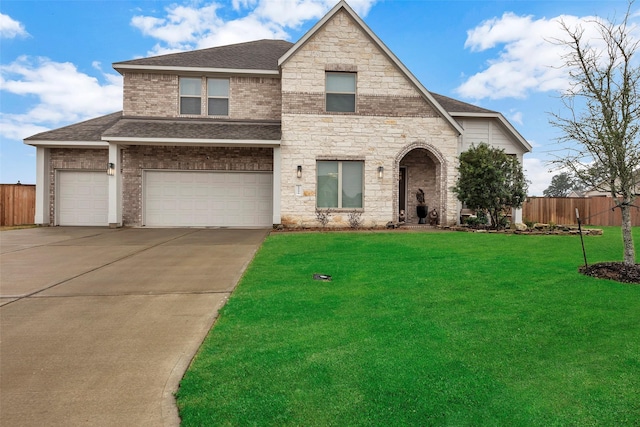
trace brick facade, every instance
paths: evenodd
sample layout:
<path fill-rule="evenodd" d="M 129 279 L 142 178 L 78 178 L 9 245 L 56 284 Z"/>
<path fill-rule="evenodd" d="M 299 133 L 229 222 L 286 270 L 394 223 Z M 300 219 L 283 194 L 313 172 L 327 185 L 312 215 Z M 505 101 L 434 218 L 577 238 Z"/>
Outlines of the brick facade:
<path fill-rule="evenodd" d="M 353 115 L 368 116 L 407 117 L 437 117 L 437 115 L 431 106 L 420 96 L 368 95 L 358 93 L 356 96 L 356 111 Z M 313 93 L 283 92 L 282 97 L 283 101 L 282 114 L 325 114 L 325 93 Z"/>
<path fill-rule="evenodd" d="M 178 76 L 164 74 L 125 72 L 123 80 L 123 112 L 125 116 L 160 117 L 173 117 L 177 116 L 179 99 L 178 94 Z"/>
<path fill-rule="evenodd" d="M 253 120 L 257 119 L 264 120 L 280 120 L 282 106 L 281 85 L 280 78 L 233 77 L 230 83 L 230 118 L 235 119 Z"/>
<path fill-rule="evenodd" d="M 143 170 L 149 170 L 237 171 L 273 171 L 273 148 L 255 148 L 197 147 L 168 147 L 146 146 L 131 146 L 122 151 L 123 211 L 123 221 L 126 226 L 141 226 L 143 222 Z"/>
<path fill-rule="evenodd" d="M 244 171 L 273 171 L 273 148 L 253 148 L 239 147 L 235 148 L 217 147 L 173 147 L 131 146 L 122 150 L 123 211 L 123 224 L 129 226 L 142 226 L 143 202 L 142 185 L 144 170 Z M 105 171 L 108 160 L 108 149 L 71 149 L 50 149 L 50 186 L 49 190 L 50 204 L 50 225 L 55 225 L 55 193 L 57 170 L 68 170 Z"/>
<path fill-rule="evenodd" d="M 124 76 L 124 116 L 152 117 L 183 117 L 179 112 L 179 75 L 126 72 Z M 241 120 L 279 120 L 282 102 L 280 83 L 280 78 L 250 77 L 235 76 L 230 78 L 229 97 L 229 118 Z M 207 116 L 206 77 L 202 76 L 201 80 L 202 84 L 201 110 L 203 114 L 199 117 L 220 118 L 212 116 Z"/>
<path fill-rule="evenodd" d="M 106 171 L 108 160 L 108 150 L 103 149 L 51 148 L 49 158 L 49 216 L 50 220 L 49 225 L 53 225 L 57 223 L 55 215 L 56 197 L 56 184 L 57 172 L 61 170 L 72 170 L 103 171 L 106 175 Z"/>

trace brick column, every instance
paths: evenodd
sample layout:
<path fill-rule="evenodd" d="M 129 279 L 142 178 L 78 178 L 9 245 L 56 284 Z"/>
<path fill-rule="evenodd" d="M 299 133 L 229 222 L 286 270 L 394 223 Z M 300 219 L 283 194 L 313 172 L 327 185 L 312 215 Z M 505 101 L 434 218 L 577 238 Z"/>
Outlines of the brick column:
<path fill-rule="evenodd" d="M 118 144 L 109 142 L 109 156 L 108 163 L 113 163 L 115 171 L 114 175 L 108 177 L 108 196 L 109 200 L 108 207 L 108 223 L 111 228 L 122 227 L 122 175 L 121 170 L 122 166 L 121 159 L 121 149 Z"/>

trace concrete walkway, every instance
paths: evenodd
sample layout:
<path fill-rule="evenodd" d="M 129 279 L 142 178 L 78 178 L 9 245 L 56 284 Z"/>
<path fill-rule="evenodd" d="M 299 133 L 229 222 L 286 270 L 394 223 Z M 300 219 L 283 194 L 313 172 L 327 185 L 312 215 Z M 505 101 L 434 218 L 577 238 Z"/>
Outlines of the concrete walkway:
<path fill-rule="evenodd" d="M 221 308 L 269 230 L 193 229 L 123 229 L 51 227 L 0 232 L 0 426 L 176 426 L 179 419 L 173 396 L 186 369 Z"/>

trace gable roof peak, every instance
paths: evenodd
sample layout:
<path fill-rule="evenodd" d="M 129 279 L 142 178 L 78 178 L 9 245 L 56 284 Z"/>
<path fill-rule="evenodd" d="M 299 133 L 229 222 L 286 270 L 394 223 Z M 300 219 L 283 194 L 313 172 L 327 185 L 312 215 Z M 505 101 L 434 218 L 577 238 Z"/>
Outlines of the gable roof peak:
<path fill-rule="evenodd" d="M 341 0 L 278 60 L 278 66 L 281 67 L 303 46 L 319 31 L 341 11 L 345 11 L 350 17 L 381 51 L 415 87 L 419 91 L 422 96 L 455 131 L 460 135 L 464 132 L 460 125 L 431 94 L 397 57 L 368 26 L 352 8 L 348 4 L 345 0 Z"/>

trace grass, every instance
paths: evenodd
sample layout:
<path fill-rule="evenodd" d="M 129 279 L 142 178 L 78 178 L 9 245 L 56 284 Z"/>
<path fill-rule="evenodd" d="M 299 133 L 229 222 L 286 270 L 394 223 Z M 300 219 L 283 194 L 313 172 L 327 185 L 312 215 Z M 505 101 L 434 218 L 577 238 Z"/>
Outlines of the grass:
<path fill-rule="evenodd" d="M 282 233 L 268 237 L 184 377 L 176 398 L 184 426 L 237 425 L 369 426 L 374 425 L 537 426 L 640 425 L 640 286 L 581 276 L 577 271 L 583 260 L 578 237 L 455 233 Z M 619 227 L 605 228 L 604 235 L 584 238 L 589 262 L 621 260 L 622 245 Z M 312 281 L 313 273 L 332 274 L 332 282 Z M 640 238 L 640 229 L 634 229 L 636 241 Z"/>

